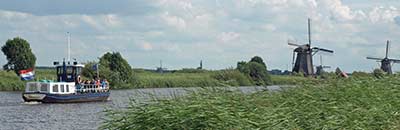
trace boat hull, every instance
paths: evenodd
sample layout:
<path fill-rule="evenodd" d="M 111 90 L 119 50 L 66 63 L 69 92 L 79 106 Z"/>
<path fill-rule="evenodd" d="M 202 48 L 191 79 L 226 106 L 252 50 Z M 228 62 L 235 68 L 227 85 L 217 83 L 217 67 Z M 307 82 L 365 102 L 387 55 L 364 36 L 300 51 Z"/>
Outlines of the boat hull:
<path fill-rule="evenodd" d="M 52 94 L 36 92 L 32 92 L 28 93 L 23 93 L 23 95 L 22 96 L 25 102 L 35 101 L 39 102 L 48 103 L 71 103 L 84 102 L 103 101 L 107 101 L 110 94 L 110 92 L 105 92 L 91 93 L 87 93 L 67 94 Z"/>

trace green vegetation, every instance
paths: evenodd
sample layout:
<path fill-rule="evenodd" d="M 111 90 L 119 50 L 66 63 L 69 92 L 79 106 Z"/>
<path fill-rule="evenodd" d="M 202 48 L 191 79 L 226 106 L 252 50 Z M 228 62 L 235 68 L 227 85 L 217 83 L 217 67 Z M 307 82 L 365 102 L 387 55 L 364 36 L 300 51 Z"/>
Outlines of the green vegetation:
<path fill-rule="evenodd" d="M 20 77 L 13 72 L 9 71 L 0 71 L 0 91 L 20 91 L 24 90 L 25 85 L 27 81 L 21 81 Z M 35 70 L 36 79 L 41 79 L 54 80 L 56 79 L 55 72 L 56 74 L 55 70 L 49 69 L 39 69 Z"/>
<path fill-rule="evenodd" d="M 109 52 L 105 54 L 99 59 L 98 68 L 94 67 L 98 69 L 99 69 L 99 77 L 103 79 L 107 79 L 110 83 L 110 85 L 114 88 L 120 89 L 125 88 L 132 88 L 138 85 L 135 83 L 137 82 L 135 76 L 131 67 L 126 60 L 122 57 L 120 53 L 116 52 L 111 53 Z M 98 63 L 94 62 L 88 62 L 82 72 L 83 76 L 91 78 L 95 78 L 97 76 L 96 71 L 92 68 Z"/>
<path fill-rule="evenodd" d="M 6 44 L 1 48 L 2 52 L 4 53 L 7 58 L 8 62 L 3 67 L 4 70 L 13 70 L 18 76 L 20 70 L 23 70 L 36 67 L 35 66 L 36 58 L 32 51 L 28 42 L 22 38 L 16 37 L 17 38 L 7 40 Z"/>
<path fill-rule="evenodd" d="M 267 67 L 265 63 L 263 61 L 261 57 L 255 56 L 247 63 L 243 61 L 238 62 L 237 65 L 237 70 L 238 70 L 249 77 L 253 82 L 256 85 L 267 85 L 271 84 L 271 79 L 268 73 L 267 72 Z"/>
<path fill-rule="evenodd" d="M 141 88 L 149 88 L 172 87 L 202 87 L 225 86 L 253 86 L 257 85 L 246 75 L 242 73 L 235 69 L 215 70 L 217 71 L 198 70 L 194 71 L 194 70 L 187 69 L 175 71 L 171 73 L 158 73 L 146 71 L 139 69 L 133 69 L 134 77 L 134 83 L 121 86 L 110 86 L 114 89 Z M 20 81 L 20 79 L 15 73 L 4 71 L 0 71 L 0 91 L 12 91 L 19 91 L 23 90 L 25 85 L 26 81 Z M 301 83 L 316 82 L 322 81 L 318 79 L 292 76 L 277 76 L 273 75 L 271 78 L 271 84 L 280 85 L 278 84 L 288 85 L 292 85 Z M 56 80 L 55 69 L 35 69 L 35 76 L 37 80 L 47 79 L 48 80 Z M 95 63 L 89 63 L 86 65 L 86 69 L 91 69 L 91 64 Z M 92 75 L 81 77 L 84 79 L 91 79 Z M 83 71 L 84 74 L 91 71 Z"/>
<path fill-rule="evenodd" d="M 377 78 L 370 76 L 345 79 L 329 80 L 329 82 L 312 84 L 306 83 L 297 87 L 284 89 L 279 92 L 270 92 L 266 91 L 249 94 L 244 94 L 233 91 L 213 89 L 203 90 L 199 92 L 194 92 L 190 95 L 169 100 L 156 99 L 152 102 L 148 103 L 139 103 L 132 100 L 131 104 L 127 109 L 121 110 L 110 110 L 106 112 L 106 119 L 101 129 L 130 129 L 134 130 L 151 129 L 400 129 L 400 94 L 400 77 L 396 76 Z"/>

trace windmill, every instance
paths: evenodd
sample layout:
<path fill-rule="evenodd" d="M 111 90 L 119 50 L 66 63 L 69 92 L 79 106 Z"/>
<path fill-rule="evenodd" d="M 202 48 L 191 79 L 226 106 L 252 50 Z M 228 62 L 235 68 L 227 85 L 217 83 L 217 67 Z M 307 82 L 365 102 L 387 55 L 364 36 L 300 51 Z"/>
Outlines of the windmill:
<path fill-rule="evenodd" d="M 387 74 L 392 74 L 392 64 L 395 63 L 400 63 L 400 60 L 396 59 L 392 59 L 388 58 L 389 48 L 389 41 L 388 39 L 386 46 L 386 54 L 385 58 L 379 58 L 371 57 L 367 57 L 367 59 L 376 60 L 377 62 L 381 62 L 381 68 L 383 71 L 389 73 Z"/>
<path fill-rule="evenodd" d="M 293 65 L 292 72 L 298 72 L 296 73 L 302 72 L 306 75 L 304 76 L 313 75 L 314 75 L 313 60 L 313 56 L 318 52 L 323 51 L 321 52 L 333 53 L 334 51 L 317 47 L 312 47 L 311 44 L 311 19 L 308 19 L 308 44 L 301 45 L 289 42 L 288 41 L 288 45 L 297 47 L 293 52 L 292 67 Z"/>
<path fill-rule="evenodd" d="M 320 55 L 320 65 L 316 66 L 316 74 L 319 75 L 320 75 L 325 72 L 324 69 L 332 68 L 329 66 L 324 66 L 323 64 L 322 55 Z"/>

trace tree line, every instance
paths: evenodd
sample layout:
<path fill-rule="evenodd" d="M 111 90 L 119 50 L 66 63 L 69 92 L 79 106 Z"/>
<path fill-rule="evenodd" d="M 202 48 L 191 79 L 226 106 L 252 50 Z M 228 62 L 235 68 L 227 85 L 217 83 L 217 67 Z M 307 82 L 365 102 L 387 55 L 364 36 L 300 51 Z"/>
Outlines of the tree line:
<path fill-rule="evenodd" d="M 117 86 L 121 88 L 127 88 L 132 85 L 135 85 L 135 75 L 132 68 L 129 64 L 122 56 L 119 52 L 108 52 L 95 61 L 91 61 L 86 63 L 84 68 L 82 72 L 82 75 L 87 78 L 92 78 L 97 76 L 96 72 L 93 68 L 96 64 L 98 65 L 99 75 L 100 78 L 109 80 L 112 86 Z M 18 37 L 11 39 L 7 40 L 5 45 L 1 48 L 6 57 L 8 62 L 3 66 L 3 69 L 9 71 L 14 71 L 18 76 L 20 70 L 23 70 L 31 68 L 35 68 L 36 58 L 31 49 L 28 41 Z M 256 85 L 266 85 L 270 84 L 270 77 L 267 71 L 267 66 L 261 57 L 256 56 L 247 61 L 241 61 L 237 63 L 237 67 L 235 69 L 244 75 L 252 81 Z"/>

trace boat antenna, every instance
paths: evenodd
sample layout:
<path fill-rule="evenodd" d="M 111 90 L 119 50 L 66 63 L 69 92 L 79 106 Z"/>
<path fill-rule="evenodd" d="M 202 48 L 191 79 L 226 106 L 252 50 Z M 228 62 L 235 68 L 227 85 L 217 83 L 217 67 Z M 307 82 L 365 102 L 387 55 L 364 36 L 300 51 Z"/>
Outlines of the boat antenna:
<path fill-rule="evenodd" d="M 68 62 L 70 62 L 70 36 L 71 36 L 69 32 L 67 32 L 67 36 L 68 48 Z"/>

